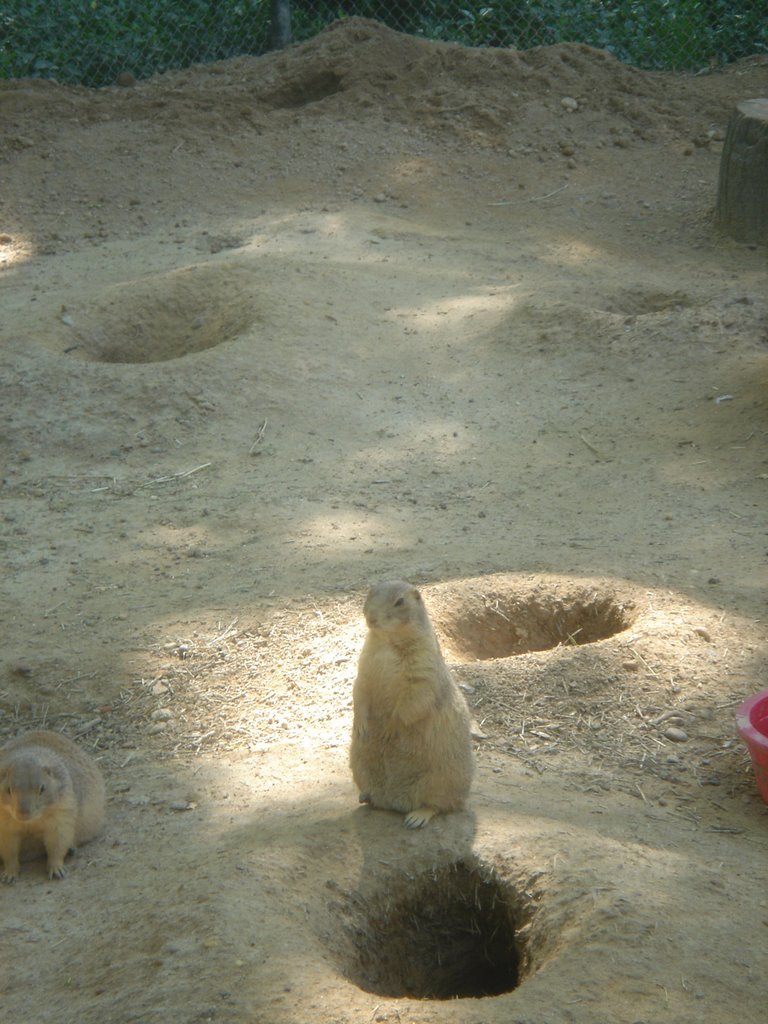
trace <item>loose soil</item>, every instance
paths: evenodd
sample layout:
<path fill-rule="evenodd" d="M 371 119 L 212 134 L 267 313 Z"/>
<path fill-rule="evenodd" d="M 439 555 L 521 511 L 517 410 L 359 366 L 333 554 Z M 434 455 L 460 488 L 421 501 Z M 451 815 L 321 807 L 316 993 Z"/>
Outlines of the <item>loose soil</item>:
<path fill-rule="evenodd" d="M 64 730 L 100 759 L 110 792 L 106 830 L 74 856 L 65 881 L 49 883 L 39 860 L 0 894 L 0 1006 L 5 1020 L 25 1022 L 441 1022 L 543 1024 L 661 1021 L 759 1024 L 768 1004 L 768 817 L 734 726 L 734 708 L 766 683 L 765 614 L 768 334 L 765 251 L 717 235 L 712 216 L 724 128 L 737 101 L 768 95 L 768 61 L 756 59 L 694 78 L 637 71 L 580 44 L 518 52 L 467 49 L 400 36 L 371 22 L 350 20 L 285 53 L 200 67 L 98 92 L 31 80 L 1 83 L 0 226 L 3 639 L 0 667 L 0 739 L 40 726 Z M 468 810 L 409 833 L 399 816 L 358 806 L 346 759 L 366 586 L 385 577 L 418 582 L 476 720 L 478 772 Z"/>

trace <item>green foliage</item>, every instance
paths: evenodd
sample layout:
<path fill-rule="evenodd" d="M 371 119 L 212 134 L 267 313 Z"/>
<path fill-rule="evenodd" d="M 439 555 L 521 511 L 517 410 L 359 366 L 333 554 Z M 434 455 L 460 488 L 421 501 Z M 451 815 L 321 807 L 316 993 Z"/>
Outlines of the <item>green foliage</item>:
<path fill-rule="evenodd" d="M 641 67 L 696 70 L 756 53 L 768 54 L 768 0 L 502 0 L 486 3 L 454 0 L 292 0 L 293 37 L 298 41 L 312 37 L 333 19 L 355 15 L 374 18 L 402 32 L 474 46 L 510 46 L 520 49 L 566 41 L 580 41 L 610 51 L 622 60 Z M 168 69 L 245 54 L 260 54 L 270 48 L 270 0 L 5 0 L 0 7 L 0 77 L 51 77 L 63 82 L 96 86 L 112 83 L 119 71 L 130 71 L 139 79 Z"/>
<path fill-rule="evenodd" d="M 611 51 L 623 61 L 647 68 L 697 70 L 710 65 L 723 63 L 756 53 L 768 53 L 768 8 L 753 0 L 613 0 L 585 5 L 566 0 L 553 5 L 542 2 L 538 5 L 541 12 L 555 13 L 554 31 L 562 41 L 577 40 Z"/>
<path fill-rule="evenodd" d="M 0 77 L 55 77 L 58 81 L 95 86 L 112 83 L 119 71 L 130 71 L 137 79 L 176 67 L 222 59 L 241 53 L 262 53 L 269 47 L 269 3 L 262 0 L 239 0 L 223 3 L 212 0 L 13 0 L 0 8 Z"/>
<path fill-rule="evenodd" d="M 725 63 L 754 53 L 768 53 L 768 2 L 764 0 L 502 0 L 496 3 L 481 4 L 457 1 L 414 4 L 421 12 L 422 23 L 416 31 L 428 37 L 450 40 L 474 46 L 512 46 L 520 50 L 563 42 L 582 42 L 611 52 L 621 60 L 641 67 L 697 70 L 708 65 Z"/>

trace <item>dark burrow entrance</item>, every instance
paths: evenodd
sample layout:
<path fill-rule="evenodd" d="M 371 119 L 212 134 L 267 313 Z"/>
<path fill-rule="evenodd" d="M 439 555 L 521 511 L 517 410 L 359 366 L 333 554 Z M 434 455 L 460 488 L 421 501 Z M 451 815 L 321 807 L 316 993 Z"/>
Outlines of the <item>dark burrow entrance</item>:
<path fill-rule="evenodd" d="M 453 654 L 465 660 L 483 660 L 503 658 L 561 647 L 585 645 L 609 638 L 629 628 L 635 617 L 634 606 L 609 592 L 601 593 L 595 589 L 579 587 L 570 592 L 552 591 L 545 587 L 536 587 L 527 592 L 492 588 L 481 594 L 466 595 L 459 605 L 458 596 L 452 610 L 441 617 L 440 624 Z"/>
<path fill-rule="evenodd" d="M 521 897 L 503 884 L 492 870 L 463 861 L 388 884 L 385 891 L 372 898 L 347 893 L 349 903 L 342 909 L 348 942 L 341 966 L 346 976 L 363 990 L 383 996 L 441 1000 L 495 996 L 515 990 L 529 970 L 527 951 L 519 930 L 527 918 Z"/>

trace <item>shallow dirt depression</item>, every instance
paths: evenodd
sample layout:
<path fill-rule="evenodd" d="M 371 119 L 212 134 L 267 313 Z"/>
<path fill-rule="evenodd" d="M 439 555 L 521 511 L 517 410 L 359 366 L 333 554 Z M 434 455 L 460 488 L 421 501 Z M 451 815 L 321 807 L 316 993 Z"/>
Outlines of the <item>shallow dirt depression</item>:
<path fill-rule="evenodd" d="M 435 595 L 436 616 L 451 653 L 462 660 L 481 660 L 499 659 L 566 646 L 586 645 L 610 638 L 630 628 L 637 616 L 634 602 L 622 597 L 608 584 L 566 584 L 556 580 L 530 584 L 515 577 L 495 578 L 475 580 L 450 593 L 441 588 Z"/>
<path fill-rule="evenodd" d="M 238 264 L 232 262 L 213 266 L 194 266 L 108 288 L 98 301 L 82 308 L 75 307 L 66 311 L 52 333 L 42 340 L 72 359 L 101 363 L 134 364 L 166 362 L 211 349 L 236 340 L 251 329 L 257 332 L 262 314 L 263 287 L 253 269 L 247 271 Z"/>
<path fill-rule="evenodd" d="M 522 928 L 530 916 L 524 898 L 483 864 L 463 861 L 388 883 L 384 892 L 363 898 L 358 894 L 346 894 L 340 909 L 348 942 L 345 953 L 338 958 L 344 976 L 365 991 L 391 998 L 409 998 L 440 1000 L 497 996 L 514 990 L 531 970 Z"/>

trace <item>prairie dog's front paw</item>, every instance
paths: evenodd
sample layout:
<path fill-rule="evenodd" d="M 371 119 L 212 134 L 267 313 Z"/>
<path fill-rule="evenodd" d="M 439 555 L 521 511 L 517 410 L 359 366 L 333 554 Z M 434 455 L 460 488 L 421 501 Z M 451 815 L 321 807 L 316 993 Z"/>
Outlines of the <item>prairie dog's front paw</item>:
<path fill-rule="evenodd" d="M 438 811 L 428 807 L 420 807 L 410 812 L 405 816 L 404 823 L 407 828 L 412 829 L 423 828 Z"/>

